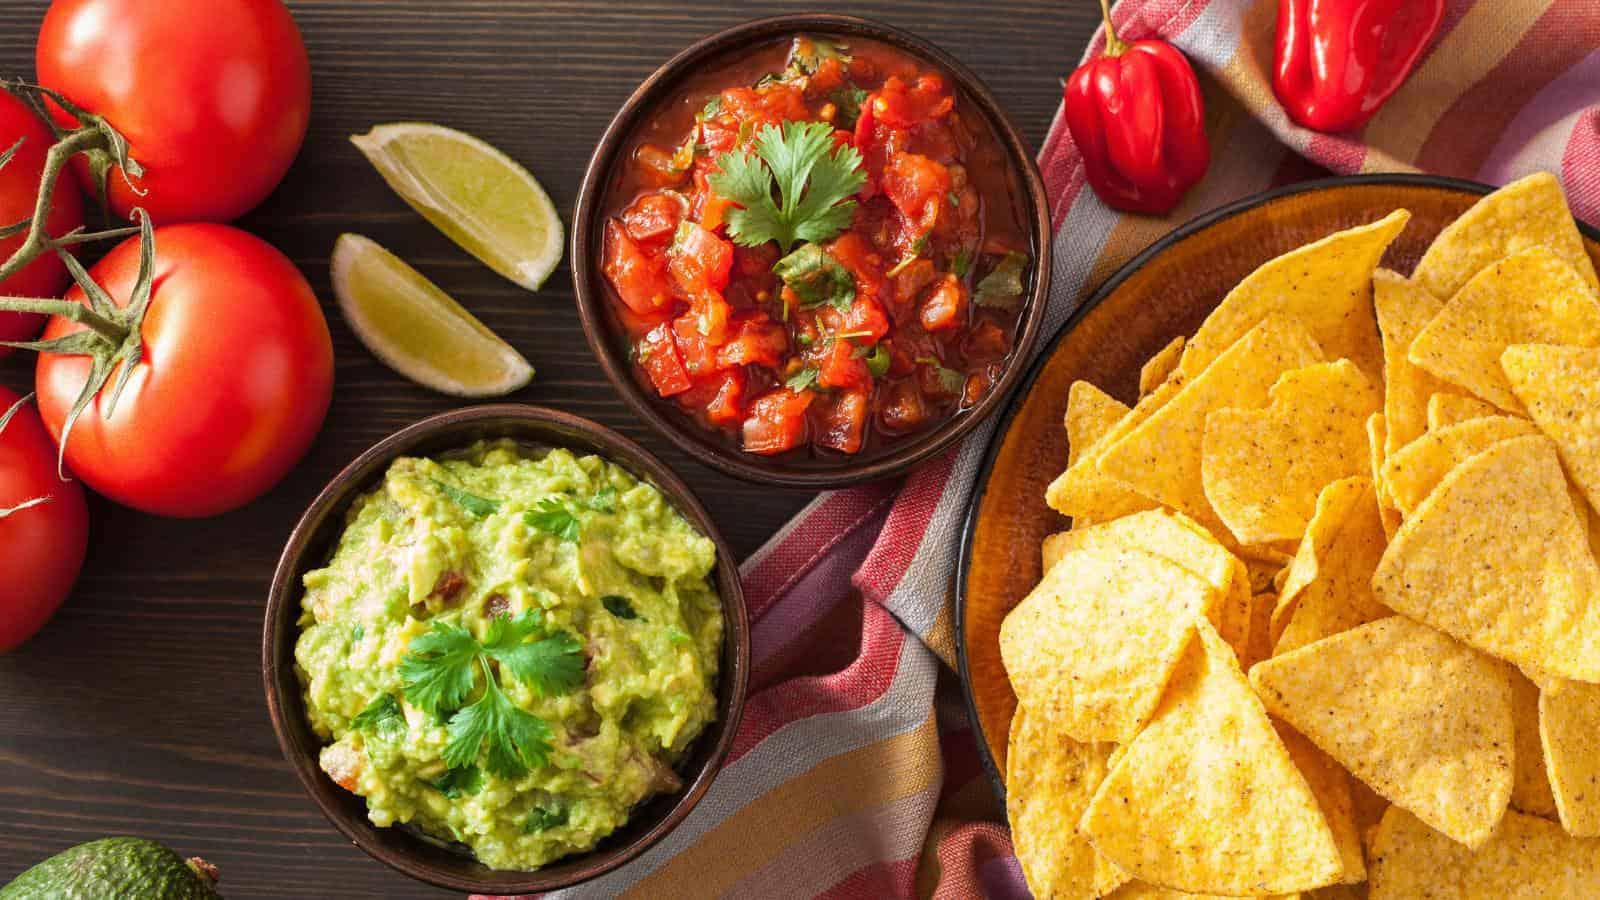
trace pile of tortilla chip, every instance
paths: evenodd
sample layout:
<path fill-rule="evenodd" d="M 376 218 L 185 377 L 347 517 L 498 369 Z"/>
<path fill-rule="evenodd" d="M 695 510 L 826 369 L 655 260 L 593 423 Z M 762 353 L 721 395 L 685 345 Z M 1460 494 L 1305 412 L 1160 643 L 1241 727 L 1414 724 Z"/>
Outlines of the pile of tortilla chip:
<path fill-rule="evenodd" d="M 1173 340 L 1141 370 L 1140 396 L 1131 408 L 1084 381 L 1072 385 L 1066 418 L 1070 462 L 1045 497 L 1072 525 L 1043 542 L 1043 579 L 1002 623 L 1001 653 L 1019 703 L 1007 751 L 1008 812 L 1022 869 L 1036 897 L 1600 897 L 1600 346 L 1600 282 L 1555 177 L 1539 173 L 1485 197 L 1439 235 L 1409 278 L 1378 266 L 1409 220 L 1405 211 L 1330 236 L 1266 263 L 1234 288 L 1194 335 Z"/>

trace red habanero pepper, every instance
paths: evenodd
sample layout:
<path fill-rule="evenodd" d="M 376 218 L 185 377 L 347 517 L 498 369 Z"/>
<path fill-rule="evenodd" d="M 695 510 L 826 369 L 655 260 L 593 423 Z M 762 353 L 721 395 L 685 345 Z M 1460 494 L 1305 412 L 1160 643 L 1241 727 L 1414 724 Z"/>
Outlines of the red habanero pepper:
<path fill-rule="evenodd" d="M 1279 0 L 1273 82 L 1275 93 L 1290 117 L 1302 126 L 1322 132 L 1344 132 L 1362 127 L 1405 81 L 1441 24 L 1446 0 Z"/>
<path fill-rule="evenodd" d="M 1106 0 L 1101 0 L 1106 32 L 1105 54 L 1080 66 L 1066 82 L 1064 90 L 1064 117 L 1085 164 L 1087 180 L 1101 199 L 1109 205 L 1126 211 L 1159 215 L 1169 212 L 1204 174 L 1210 163 L 1210 150 L 1204 127 L 1204 108 L 1198 78 L 1184 54 L 1168 42 L 1150 39 L 1125 43 L 1115 34 Z"/>

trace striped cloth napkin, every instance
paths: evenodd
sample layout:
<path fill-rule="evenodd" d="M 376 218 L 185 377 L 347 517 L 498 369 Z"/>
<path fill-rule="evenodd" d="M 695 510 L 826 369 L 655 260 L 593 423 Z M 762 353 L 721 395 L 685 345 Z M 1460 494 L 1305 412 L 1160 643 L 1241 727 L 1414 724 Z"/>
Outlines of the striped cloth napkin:
<path fill-rule="evenodd" d="M 967 501 L 992 428 L 984 427 L 952 451 L 899 482 L 823 495 L 743 565 L 754 629 L 754 678 L 743 725 L 726 768 L 690 819 L 650 852 L 621 870 L 561 896 L 667 898 L 734 897 L 1028 897 L 1000 811 L 982 771 L 954 674 L 953 574 Z M 1433 46 L 1409 81 L 1359 135 L 1328 136 L 1293 126 L 1272 97 L 1270 76 L 1276 0 L 1121 0 L 1113 14 L 1123 39 L 1159 36 L 1180 46 L 1205 76 L 1213 165 L 1205 179 L 1167 219 L 1121 216 L 1087 190 L 1079 155 L 1059 115 L 1038 157 L 1053 204 L 1055 270 L 1046 333 L 1054 331 L 1092 289 L 1135 253 L 1183 221 L 1238 198 L 1289 182 L 1332 172 L 1429 171 L 1499 184 L 1540 169 L 1560 173 L 1577 216 L 1600 224 L 1600 0 L 1453 0 Z M 1104 39 L 1097 35 L 1086 54 L 1099 55 Z"/>

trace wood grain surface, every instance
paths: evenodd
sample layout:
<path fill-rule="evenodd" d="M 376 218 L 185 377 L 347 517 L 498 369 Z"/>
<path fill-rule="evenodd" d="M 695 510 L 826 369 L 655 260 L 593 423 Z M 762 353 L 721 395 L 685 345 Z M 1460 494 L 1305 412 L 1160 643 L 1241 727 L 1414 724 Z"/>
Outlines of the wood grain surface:
<path fill-rule="evenodd" d="M 290 0 L 312 56 L 314 113 L 306 146 L 281 189 L 241 223 L 285 251 L 305 272 L 327 308 L 338 361 L 335 400 L 324 432 L 304 463 L 270 495 L 241 511 L 207 522 L 161 521 L 94 500 L 92 550 L 75 595 L 36 640 L 0 661 L 0 884 L 45 855 L 111 833 L 149 836 L 218 864 L 228 898 L 411 897 L 449 896 L 389 871 L 340 838 L 306 798 L 280 755 L 266 717 L 258 665 L 262 608 L 272 567 L 293 522 L 328 478 L 369 445 L 415 420 L 459 404 L 409 384 L 376 362 L 355 340 L 332 306 L 326 266 L 334 240 L 343 230 L 364 233 L 408 259 L 522 351 L 539 370 L 534 384 L 512 398 L 592 417 L 641 440 L 691 483 L 740 555 L 752 551 L 810 498 L 746 486 L 693 463 L 634 422 L 591 358 L 580 332 L 568 273 L 560 270 L 537 297 L 514 287 L 469 258 L 396 199 L 345 138 L 380 122 L 412 119 L 451 124 L 492 142 L 531 168 L 567 216 L 590 150 L 621 100 L 658 64 L 699 36 L 746 18 L 815 9 L 814 3 L 562 2 L 555 0 Z M 887 0 L 833 8 L 906 28 L 947 48 L 983 76 L 1033 145 L 1042 140 L 1059 99 L 1059 85 L 1099 19 L 1093 0 L 1013 0 L 1005 2 Z M 5 0 L 0 5 L 0 74 L 32 76 L 34 41 L 46 0 Z M 24 360 L 0 362 L 0 383 L 28 391 L 32 378 Z"/>

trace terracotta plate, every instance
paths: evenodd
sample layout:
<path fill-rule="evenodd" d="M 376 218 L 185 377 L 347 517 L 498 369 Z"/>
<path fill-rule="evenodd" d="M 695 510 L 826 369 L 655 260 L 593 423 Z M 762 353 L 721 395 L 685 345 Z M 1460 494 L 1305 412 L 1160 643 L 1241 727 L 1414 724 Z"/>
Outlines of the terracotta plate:
<path fill-rule="evenodd" d="M 990 444 L 969 509 L 957 579 L 956 608 L 960 668 L 985 767 L 1002 799 L 1007 736 L 1016 701 L 1000 658 L 998 635 L 1003 617 L 1039 582 L 1041 538 L 1066 526 L 1068 521 L 1045 505 L 1045 487 L 1064 468 L 1068 450 L 1063 424 L 1068 388 L 1074 380 L 1087 379 L 1129 405 L 1137 399 L 1139 366 L 1177 335 L 1191 335 L 1228 290 L 1262 262 L 1333 232 L 1380 218 L 1396 208 L 1408 208 L 1414 217 L 1390 249 L 1383 265 L 1408 274 L 1437 233 L 1491 188 L 1474 182 L 1421 175 L 1369 175 L 1308 182 L 1254 196 L 1194 220 L 1153 244 L 1112 276 L 1061 329 L 1028 372 Z M 1600 265 L 1600 230 L 1583 226 L 1590 253 Z"/>

